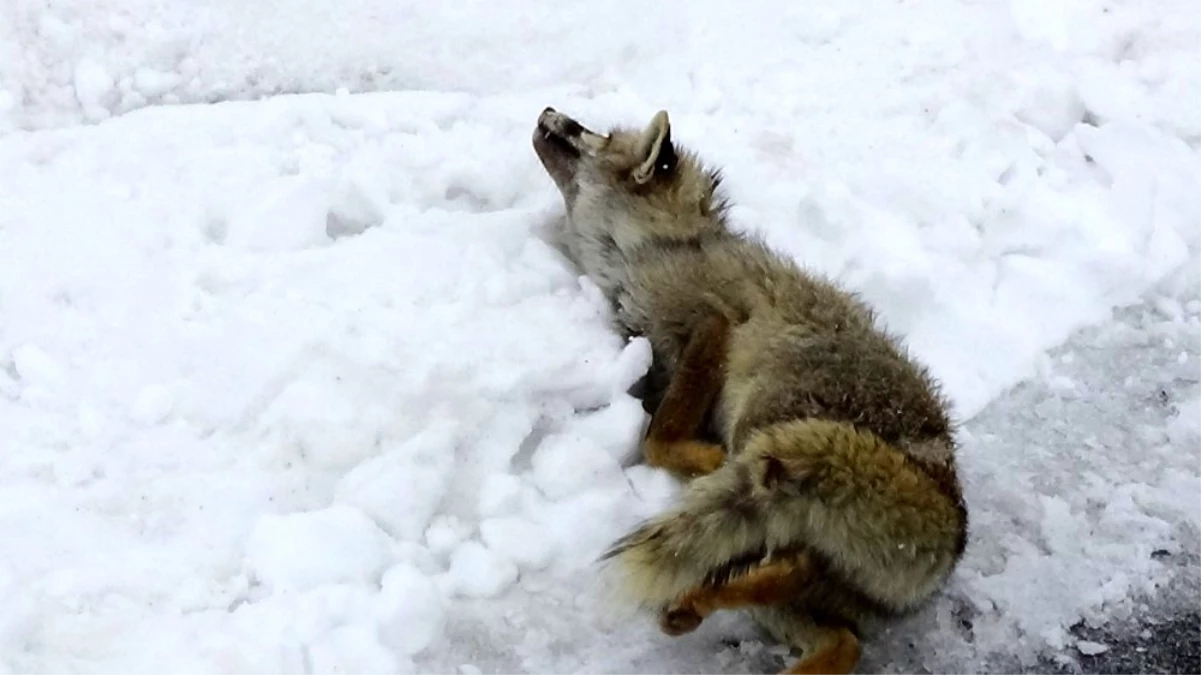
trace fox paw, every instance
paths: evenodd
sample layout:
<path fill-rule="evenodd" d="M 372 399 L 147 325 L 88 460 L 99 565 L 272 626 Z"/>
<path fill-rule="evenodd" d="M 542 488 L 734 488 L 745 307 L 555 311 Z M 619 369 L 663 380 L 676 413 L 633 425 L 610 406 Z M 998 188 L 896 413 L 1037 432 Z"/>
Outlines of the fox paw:
<path fill-rule="evenodd" d="M 663 633 L 673 636 L 679 636 L 693 631 L 703 622 L 703 617 L 691 607 L 672 607 L 662 611 L 659 618 L 659 624 Z"/>

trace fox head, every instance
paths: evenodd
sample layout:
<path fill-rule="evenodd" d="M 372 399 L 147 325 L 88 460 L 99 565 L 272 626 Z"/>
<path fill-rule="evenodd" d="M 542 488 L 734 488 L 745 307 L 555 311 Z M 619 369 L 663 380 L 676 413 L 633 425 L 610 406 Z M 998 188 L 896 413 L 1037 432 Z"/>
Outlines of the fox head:
<path fill-rule="evenodd" d="M 706 169 L 694 154 L 677 146 L 672 140 L 670 121 L 666 111 L 658 111 L 644 129 L 615 128 L 606 135 L 597 134 L 571 118 L 548 107 L 540 115 L 533 136 L 533 147 L 543 166 L 562 194 L 569 217 L 574 219 L 602 217 L 609 222 L 639 223 L 639 227 L 654 230 L 643 234 L 670 237 L 688 237 L 722 219 L 726 201 L 718 195 L 720 174 Z"/>

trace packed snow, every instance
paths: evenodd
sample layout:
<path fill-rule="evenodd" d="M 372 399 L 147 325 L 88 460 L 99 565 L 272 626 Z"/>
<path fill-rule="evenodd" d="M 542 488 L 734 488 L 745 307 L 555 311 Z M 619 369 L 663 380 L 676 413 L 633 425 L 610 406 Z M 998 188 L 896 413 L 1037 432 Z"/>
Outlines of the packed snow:
<path fill-rule="evenodd" d="M 528 145 L 536 114 L 549 104 L 596 128 L 646 122 L 659 107 L 671 112 L 674 138 L 724 169 L 736 224 L 862 294 L 944 383 L 961 427 L 963 472 L 973 529 L 964 563 L 932 607 L 867 642 L 864 671 L 1005 669 L 1109 649 L 1073 636 L 1073 625 L 1097 626 L 1146 610 L 1201 553 L 1201 47 L 1201 15 L 1193 0 L 777 3 L 530 3 L 289 0 L 249 3 L 173 0 L 11 0 L 0 7 L 0 610 L 0 672 L 770 672 L 783 666 L 782 652 L 737 615 L 716 616 L 685 638 L 663 637 L 649 619 L 611 613 L 595 581 L 595 558 L 617 535 L 669 504 L 680 486 L 638 461 L 637 444 L 648 418 L 629 392 L 651 361 L 646 341 L 617 338 L 598 290 L 572 268 L 545 236 L 562 205 Z"/>

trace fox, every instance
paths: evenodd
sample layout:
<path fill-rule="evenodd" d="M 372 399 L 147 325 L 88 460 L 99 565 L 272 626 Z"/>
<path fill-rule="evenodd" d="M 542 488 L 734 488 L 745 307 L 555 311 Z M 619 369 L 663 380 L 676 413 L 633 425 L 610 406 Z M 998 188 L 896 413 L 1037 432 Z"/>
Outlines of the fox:
<path fill-rule="evenodd" d="M 565 206 L 556 233 L 570 261 L 600 289 L 610 306 L 616 331 L 649 340 L 659 389 L 649 388 L 655 403 L 641 444 L 642 460 L 679 478 L 683 486 L 674 503 L 610 545 L 599 558 L 618 598 L 657 616 L 659 630 L 673 637 L 691 632 L 716 611 L 741 611 L 798 657 L 787 673 L 850 673 L 860 664 L 864 626 L 903 617 L 927 603 L 944 586 L 963 556 L 968 536 L 968 514 L 957 469 L 957 445 L 948 399 L 926 366 L 910 356 L 901 339 L 880 326 L 876 312 L 857 295 L 770 248 L 761 237 L 732 229 L 721 170 L 710 168 L 697 153 L 673 140 L 668 111 L 659 109 L 645 127 L 618 125 L 601 134 L 549 106 L 539 115 L 531 138 L 534 152 Z"/>

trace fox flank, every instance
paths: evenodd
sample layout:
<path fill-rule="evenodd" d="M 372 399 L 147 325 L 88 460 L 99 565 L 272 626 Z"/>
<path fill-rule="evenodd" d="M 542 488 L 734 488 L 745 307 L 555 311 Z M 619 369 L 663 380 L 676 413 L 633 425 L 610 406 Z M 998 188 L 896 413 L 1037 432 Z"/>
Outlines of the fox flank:
<path fill-rule="evenodd" d="M 646 461 L 689 482 L 675 506 L 615 542 L 602 558 L 624 600 L 657 613 L 661 630 L 674 636 L 691 631 L 718 609 L 743 610 L 781 642 L 802 651 L 789 673 L 851 672 L 860 660 L 860 629 L 866 620 L 896 617 L 920 606 L 940 589 L 963 555 L 968 521 L 956 467 L 954 439 L 946 402 L 926 369 L 908 357 L 899 340 L 878 328 L 871 308 L 830 281 L 811 274 L 754 238 L 729 229 L 719 173 L 674 141 L 668 114 L 660 110 L 643 129 L 616 128 L 603 135 L 548 107 L 539 117 L 533 135 L 533 149 L 562 196 L 567 213 L 558 236 L 572 261 L 603 290 L 622 334 L 647 336 L 663 383 L 642 448 Z"/>

